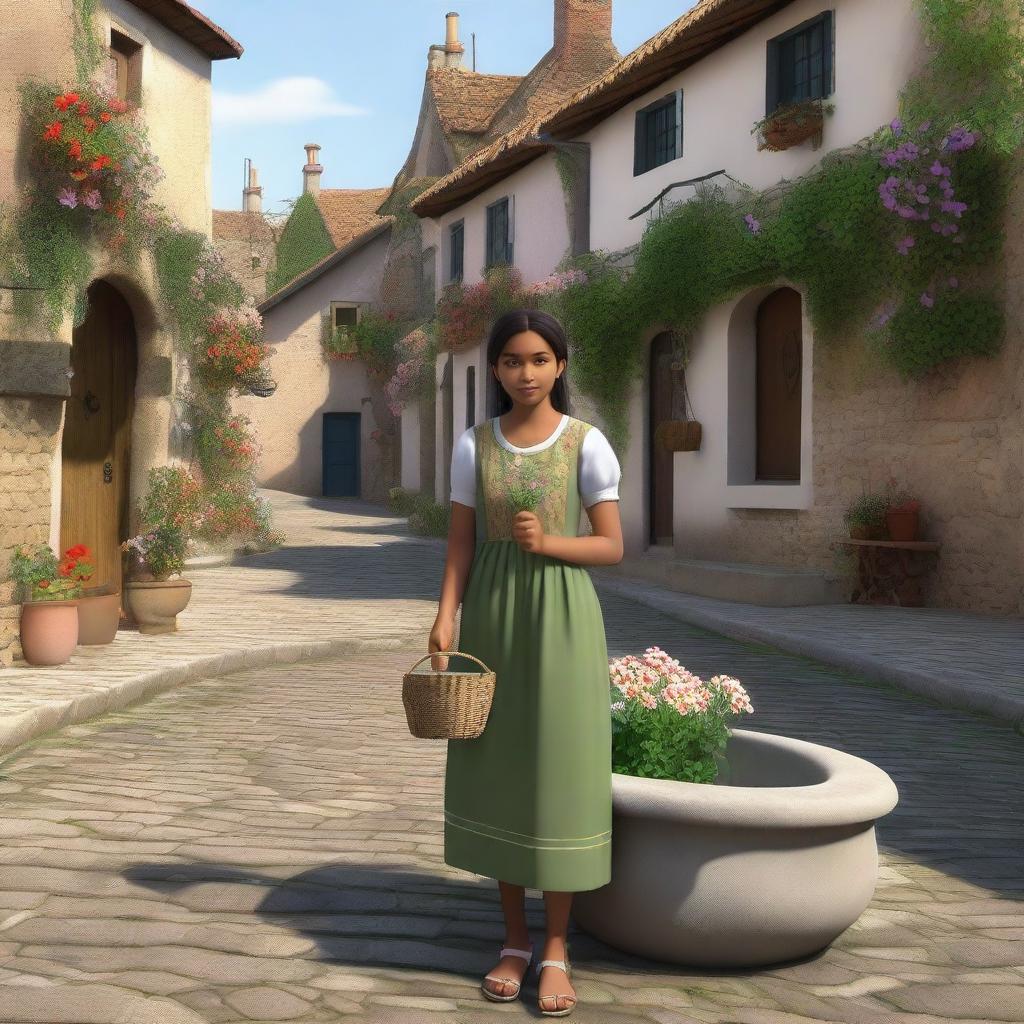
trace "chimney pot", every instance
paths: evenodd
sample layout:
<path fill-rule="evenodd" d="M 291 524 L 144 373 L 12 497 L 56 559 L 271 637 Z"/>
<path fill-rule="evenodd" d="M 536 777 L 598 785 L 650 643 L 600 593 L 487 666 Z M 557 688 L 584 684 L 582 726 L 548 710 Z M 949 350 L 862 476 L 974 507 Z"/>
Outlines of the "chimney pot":
<path fill-rule="evenodd" d="M 446 15 L 446 37 L 445 50 L 450 53 L 460 53 L 464 52 L 464 48 L 458 38 L 459 20 L 459 16 L 457 12 L 448 12 Z"/>
<path fill-rule="evenodd" d="M 250 163 L 248 185 L 243 191 L 243 212 L 262 213 L 262 186 L 258 186 L 258 174 L 256 166 Z"/>
<path fill-rule="evenodd" d="M 303 187 L 303 193 L 319 194 L 320 188 L 320 179 L 323 169 L 322 165 L 318 161 L 318 154 L 321 147 L 317 144 L 305 144 L 307 162 L 303 169 L 304 182 Z"/>

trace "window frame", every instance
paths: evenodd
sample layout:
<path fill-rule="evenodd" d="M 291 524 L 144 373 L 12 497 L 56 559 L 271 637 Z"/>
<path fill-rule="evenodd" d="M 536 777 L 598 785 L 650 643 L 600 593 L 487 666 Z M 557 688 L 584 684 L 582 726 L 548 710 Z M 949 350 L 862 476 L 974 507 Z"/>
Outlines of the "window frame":
<path fill-rule="evenodd" d="M 683 123 L 684 109 L 683 88 L 680 87 L 635 111 L 634 120 L 634 157 L 633 176 L 638 176 L 682 157 L 684 141 Z M 652 123 L 657 113 L 664 109 L 673 109 L 675 121 L 672 155 L 658 161 L 656 152 L 647 152 L 651 148 L 649 141 L 653 135 Z"/>
<path fill-rule="evenodd" d="M 465 219 L 461 218 L 449 225 L 448 234 L 449 251 L 448 256 L 448 282 L 464 281 L 465 227 Z M 456 231 L 458 235 L 458 243 L 456 246 Z"/>
<path fill-rule="evenodd" d="M 118 98 L 137 105 L 141 103 L 142 58 L 143 44 L 134 39 L 119 27 L 111 25 L 108 55 L 114 63 L 115 91 Z M 122 94 L 122 77 L 124 84 L 124 90 Z"/>
<path fill-rule="evenodd" d="M 330 323 L 333 330 L 357 325 L 361 320 L 361 314 L 362 304 L 353 301 L 337 300 L 332 300 L 330 304 Z M 337 311 L 340 309 L 353 309 L 356 311 L 355 324 L 337 324 Z"/>
<path fill-rule="evenodd" d="M 501 265 L 512 266 L 514 257 L 514 195 L 505 195 L 486 206 L 485 253 L 485 269 Z M 505 216 L 505 247 L 504 259 L 492 259 L 497 241 L 495 234 L 495 225 L 496 211 L 504 206 Z"/>
<path fill-rule="evenodd" d="M 835 18 L 833 9 L 827 9 L 767 41 L 766 48 L 766 106 L 765 115 L 769 116 L 780 107 L 797 101 L 791 97 L 783 98 L 781 90 L 783 46 L 799 35 L 808 34 L 818 25 L 823 25 L 822 92 L 818 97 L 811 96 L 806 99 L 827 99 L 834 91 L 835 39 Z"/>

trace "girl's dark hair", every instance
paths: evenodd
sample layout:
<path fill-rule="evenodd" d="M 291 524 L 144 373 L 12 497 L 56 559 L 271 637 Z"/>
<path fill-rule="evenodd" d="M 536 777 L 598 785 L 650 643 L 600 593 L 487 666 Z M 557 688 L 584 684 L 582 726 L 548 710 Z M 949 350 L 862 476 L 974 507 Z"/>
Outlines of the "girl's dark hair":
<path fill-rule="evenodd" d="M 489 368 L 496 366 L 506 344 L 514 335 L 530 330 L 544 338 L 553 350 L 556 361 L 566 360 L 566 368 L 556 380 L 551 395 L 552 406 L 559 412 L 571 415 L 570 402 L 567 382 L 568 356 L 568 343 L 564 329 L 557 319 L 545 311 L 529 308 L 519 308 L 505 313 L 493 323 L 487 344 L 488 386 L 495 397 L 493 406 L 497 411 L 497 415 L 502 415 L 513 407 L 512 399 Z"/>

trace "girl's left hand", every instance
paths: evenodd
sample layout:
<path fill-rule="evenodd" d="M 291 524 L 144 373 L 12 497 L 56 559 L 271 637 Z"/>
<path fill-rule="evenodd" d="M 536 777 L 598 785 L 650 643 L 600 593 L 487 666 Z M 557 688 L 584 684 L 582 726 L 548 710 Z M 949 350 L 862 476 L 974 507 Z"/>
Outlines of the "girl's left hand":
<path fill-rule="evenodd" d="M 512 525 L 513 533 L 513 538 L 522 550 L 539 554 L 543 553 L 544 531 L 540 520 L 534 512 L 524 510 L 515 514 Z"/>

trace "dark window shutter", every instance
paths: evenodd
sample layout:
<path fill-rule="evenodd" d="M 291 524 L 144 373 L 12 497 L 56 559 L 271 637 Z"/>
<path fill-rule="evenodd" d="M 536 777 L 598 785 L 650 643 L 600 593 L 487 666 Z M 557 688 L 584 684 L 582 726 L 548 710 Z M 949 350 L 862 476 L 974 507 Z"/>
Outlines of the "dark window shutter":
<path fill-rule="evenodd" d="M 635 115 L 634 140 L 634 176 L 643 173 L 646 169 L 643 165 L 643 144 L 645 120 L 645 116 L 643 111 L 637 111 Z"/>

